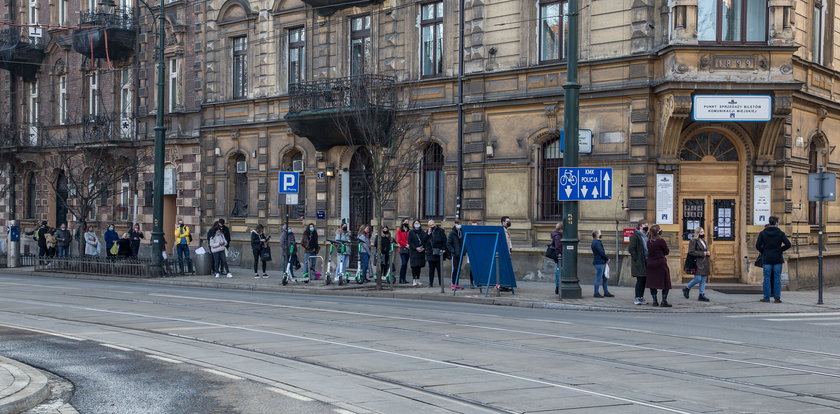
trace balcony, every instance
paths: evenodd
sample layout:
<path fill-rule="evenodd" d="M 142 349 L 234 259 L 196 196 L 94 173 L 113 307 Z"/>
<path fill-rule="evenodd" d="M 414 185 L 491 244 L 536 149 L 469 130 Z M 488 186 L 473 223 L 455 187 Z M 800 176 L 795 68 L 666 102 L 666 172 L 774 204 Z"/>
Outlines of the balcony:
<path fill-rule="evenodd" d="M 329 16 L 342 9 L 353 7 L 363 7 L 372 4 L 378 4 L 383 2 L 385 0 L 304 0 L 302 1 L 315 9 L 316 13 L 322 16 Z"/>
<path fill-rule="evenodd" d="M 25 82 L 33 82 L 40 67 L 45 57 L 44 53 L 46 42 L 44 37 L 32 35 L 24 35 L 19 27 L 10 27 L 0 31 L 0 69 L 4 69 L 10 71 L 13 76 L 21 76 Z"/>
<path fill-rule="evenodd" d="M 134 119 L 131 114 L 111 113 L 103 114 L 87 114 L 82 117 L 82 129 L 81 144 L 88 144 L 107 143 L 112 144 L 129 141 L 133 141 L 135 136 L 134 125 Z"/>
<path fill-rule="evenodd" d="M 22 129 L 20 125 L 16 124 L 2 123 L 0 126 L 0 149 L 4 149 L 4 154 L 7 150 L 15 148 L 21 145 Z"/>
<path fill-rule="evenodd" d="M 363 142 L 354 142 L 353 136 L 365 136 L 360 132 L 368 123 L 378 123 L 384 129 L 388 128 L 395 110 L 396 102 L 395 80 L 391 77 L 376 75 L 363 75 L 352 77 L 321 80 L 290 85 L 290 109 L 285 118 L 295 134 L 309 139 L 317 151 L 325 151 L 334 146 L 365 144 Z"/>
<path fill-rule="evenodd" d="M 134 52 L 137 33 L 137 23 L 130 9 L 112 7 L 113 1 L 104 0 L 97 9 L 80 13 L 80 28 L 73 30 L 72 46 L 75 51 L 89 58 L 104 58 L 112 60 L 123 60 L 131 56 Z"/>

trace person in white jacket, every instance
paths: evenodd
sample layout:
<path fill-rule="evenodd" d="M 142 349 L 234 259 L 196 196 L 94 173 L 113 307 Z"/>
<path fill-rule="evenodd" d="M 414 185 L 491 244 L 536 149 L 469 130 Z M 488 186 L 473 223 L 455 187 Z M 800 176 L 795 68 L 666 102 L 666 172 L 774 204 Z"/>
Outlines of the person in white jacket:
<path fill-rule="evenodd" d="M 94 226 L 90 225 L 92 226 L 88 226 L 87 231 L 84 235 L 85 247 L 85 255 L 89 257 L 98 257 L 100 250 L 99 240 L 94 231 Z"/>
<path fill-rule="evenodd" d="M 226 248 L 227 242 L 221 228 L 217 228 L 214 236 L 210 240 L 210 247 L 213 257 L 216 271 L 215 278 L 220 277 L 220 273 L 222 274 L 226 273 L 227 278 L 232 278 L 232 274 L 230 273 L 226 258 Z"/>

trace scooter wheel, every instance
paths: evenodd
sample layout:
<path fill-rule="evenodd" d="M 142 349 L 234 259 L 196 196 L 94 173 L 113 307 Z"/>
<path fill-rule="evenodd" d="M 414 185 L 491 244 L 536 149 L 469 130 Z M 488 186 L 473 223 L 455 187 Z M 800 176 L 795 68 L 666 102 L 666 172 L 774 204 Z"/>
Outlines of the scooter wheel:
<path fill-rule="evenodd" d="M 338 281 L 338 285 L 340 286 L 344 285 L 345 281 L 344 283 L 344 278 L 340 276 L 339 275 Z"/>
<path fill-rule="evenodd" d="M 356 278 L 356 282 L 357 284 L 361 284 L 363 283 L 363 279 L 359 277 Z"/>
<path fill-rule="evenodd" d="M 305 280 L 304 283 L 307 284 L 311 281 L 308 280 Z"/>
<path fill-rule="evenodd" d="M 332 279 L 331 275 L 327 274 L 325 276 L 325 285 L 330 285 L 332 281 Z"/>

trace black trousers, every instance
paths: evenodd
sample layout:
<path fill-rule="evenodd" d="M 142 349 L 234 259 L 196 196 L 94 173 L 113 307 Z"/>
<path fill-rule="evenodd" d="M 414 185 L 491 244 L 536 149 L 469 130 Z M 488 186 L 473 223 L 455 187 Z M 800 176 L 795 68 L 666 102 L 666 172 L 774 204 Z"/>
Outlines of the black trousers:
<path fill-rule="evenodd" d="M 433 286 L 434 282 L 435 270 L 437 273 L 439 283 L 442 283 L 441 264 L 443 260 L 438 260 L 436 261 L 428 261 L 429 267 L 429 276 L 430 286 Z"/>
<path fill-rule="evenodd" d="M 258 264 L 261 260 L 261 250 L 256 250 L 252 249 L 252 251 L 254 259 L 254 272 L 257 273 L 258 268 Z M 262 260 L 262 270 L 265 275 L 266 272 L 266 262 Z"/>
<path fill-rule="evenodd" d="M 644 297 L 645 287 L 646 281 L 646 277 L 636 277 L 635 292 L 635 297 L 641 298 Z"/>
<path fill-rule="evenodd" d="M 452 262 L 451 281 L 452 285 L 456 285 L 456 276 L 457 276 L 460 265 L 460 260 L 458 257 L 454 256 L 453 255 Z"/>
<path fill-rule="evenodd" d="M 400 282 L 406 282 L 406 275 L 408 267 L 409 259 L 409 254 L 406 254 L 400 253 L 401 262 L 400 275 Z"/>
<path fill-rule="evenodd" d="M 415 280 L 419 279 L 421 275 L 421 271 L 422 267 L 411 267 L 412 272 L 412 276 L 414 280 Z"/>

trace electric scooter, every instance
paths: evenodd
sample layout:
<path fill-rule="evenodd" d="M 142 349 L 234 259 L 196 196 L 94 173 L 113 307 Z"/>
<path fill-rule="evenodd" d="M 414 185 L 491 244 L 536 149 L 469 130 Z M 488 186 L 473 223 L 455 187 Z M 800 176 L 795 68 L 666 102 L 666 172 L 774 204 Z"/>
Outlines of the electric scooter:
<path fill-rule="evenodd" d="M 326 261 L 325 285 L 329 285 L 333 282 L 343 285 L 349 278 L 349 273 L 345 272 L 343 264 L 342 257 L 347 248 L 346 242 L 327 239 L 330 244 Z M 334 276 L 332 273 L 332 259 L 334 251 L 337 260 L 335 265 L 336 271 Z"/>
<path fill-rule="evenodd" d="M 281 282 L 283 286 L 287 285 L 291 280 L 296 284 L 300 282 L 309 283 L 309 275 L 310 274 L 306 273 L 302 276 L 297 277 L 293 276 L 292 269 L 293 264 L 292 263 L 296 255 L 296 248 L 297 242 L 289 247 L 289 253 L 283 277 Z"/>

